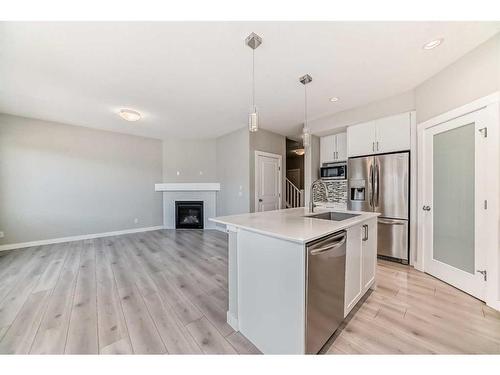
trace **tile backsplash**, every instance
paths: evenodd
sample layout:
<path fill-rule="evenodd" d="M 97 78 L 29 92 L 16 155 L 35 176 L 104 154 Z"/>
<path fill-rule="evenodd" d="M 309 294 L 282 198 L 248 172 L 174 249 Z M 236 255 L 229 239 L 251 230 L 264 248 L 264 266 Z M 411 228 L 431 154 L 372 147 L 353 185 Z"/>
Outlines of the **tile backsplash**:
<path fill-rule="evenodd" d="M 346 205 L 347 203 L 347 180 L 325 180 L 326 190 L 323 185 L 319 184 L 316 186 L 313 197 L 314 202 L 325 202 Z"/>

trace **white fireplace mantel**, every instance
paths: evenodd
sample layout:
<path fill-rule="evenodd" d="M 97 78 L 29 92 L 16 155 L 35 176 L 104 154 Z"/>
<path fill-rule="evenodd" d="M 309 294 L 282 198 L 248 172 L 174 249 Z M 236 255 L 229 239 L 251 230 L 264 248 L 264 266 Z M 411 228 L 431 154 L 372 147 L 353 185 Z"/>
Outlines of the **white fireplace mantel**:
<path fill-rule="evenodd" d="M 216 217 L 216 196 L 218 191 L 220 191 L 220 183 L 159 183 L 155 185 L 155 191 L 162 192 L 163 198 L 163 208 L 164 228 L 169 229 L 175 229 L 175 201 L 203 201 L 204 225 L 204 229 L 215 229 L 215 224 L 207 219 Z"/>
<path fill-rule="evenodd" d="M 166 191 L 220 191 L 220 183 L 159 183 L 155 185 L 155 191 L 161 192 Z"/>

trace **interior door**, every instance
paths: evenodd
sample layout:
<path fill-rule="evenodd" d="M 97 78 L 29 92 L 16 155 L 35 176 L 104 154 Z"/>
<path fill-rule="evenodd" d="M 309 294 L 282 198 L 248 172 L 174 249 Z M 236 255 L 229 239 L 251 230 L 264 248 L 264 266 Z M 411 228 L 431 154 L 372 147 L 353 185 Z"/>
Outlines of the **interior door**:
<path fill-rule="evenodd" d="M 485 300 L 486 274 L 486 254 L 488 233 L 483 233 L 486 226 L 485 191 L 485 175 L 488 165 L 486 156 L 487 142 L 481 124 L 483 109 L 424 130 L 423 140 L 424 154 L 423 192 L 424 206 L 419 208 L 424 210 L 424 270 L 442 280 L 482 300 Z"/>
<path fill-rule="evenodd" d="M 258 212 L 281 209 L 281 156 L 257 151 L 256 153 L 255 188 L 255 211 Z"/>

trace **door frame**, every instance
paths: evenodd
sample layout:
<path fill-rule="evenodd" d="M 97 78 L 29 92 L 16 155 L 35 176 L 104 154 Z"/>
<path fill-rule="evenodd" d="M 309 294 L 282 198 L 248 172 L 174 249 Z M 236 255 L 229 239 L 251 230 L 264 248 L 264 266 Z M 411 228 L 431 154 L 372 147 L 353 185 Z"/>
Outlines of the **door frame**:
<path fill-rule="evenodd" d="M 257 171 L 258 167 L 258 156 L 264 156 L 272 158 L 278 159 L 278 164 L 279 168 L 278 172 L 278 180 L 279 178 L 278 184 L 279 196 L 278 209 L 282 209 L 282 184 L 283 176 L 282 159 L 282 155 L 256 150 L 255 149 L 254 156 L 254 212 L 258 212 L 258 192 L 259 180 Z"/>
<path fill-rule="evenodd" d="M 486 284 L 485 300 L 486 304 L 500 311 L 500 256 L 498 252 L 499 241 L 500 169 L 499 133 L 500 111 L 500 92 L 497 92 L 437 116 L 417 125 L 417 145 L 418 151 L 417 176 L 417 252 L 414 267 L 424 273 L 426 251 L 425 246 L 425 235 L 424 214 L 422 207 L 426 204 L 424 195 L 425 173 L 425 152 L 426 148 L 425 137 L 425 130 L 479 110 L 483 110 L 483 123 L 487 128 L 490 145 L 488 152 L 488 164 L 490 169 L 497 172 L 488 175 L 488 184 L 489 188 L 485 195 L 488 202 L 487 225 L 486 232 L 491 234 L 485 242 L 487 246 L 486 255 L 486 265 L 488 276 Z"/>

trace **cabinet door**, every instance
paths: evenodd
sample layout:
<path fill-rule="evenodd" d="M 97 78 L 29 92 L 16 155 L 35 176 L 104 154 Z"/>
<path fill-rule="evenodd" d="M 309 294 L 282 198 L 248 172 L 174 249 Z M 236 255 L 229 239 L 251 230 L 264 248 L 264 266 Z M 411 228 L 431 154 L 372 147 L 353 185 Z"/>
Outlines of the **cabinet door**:
<path fill-rule="evenodd" d="M 359 225 L 347 228 L 347 238 L 345 280 L 345 293 L 344 300 L 345 304 L 344 311 L 344 318 L 349 313 L 361 297 L 362 290 L 361 279 L 362 275 L 361 274 L 362 266 L 361 262 L 362 258 L 361 256 L 362 240 L 362 227 Z"/>
<path fill-rule="evenodd" d="M 349 157 L 357 156 L 375 154 L 374 144 L 375 146 L 375 121 L 365 123 L 364 123 L 347 127 L 347 153 Z"/>
<path fill-rule="evenodd" d="M 410 150 L 410 113 L 404 113 L 393 116 L 383 118 L 376 121 L 377 134 L 376 145 L 376 153 L 384 153 L 398 151 Z"/>
<path fill-rule="evenodd" d="M 336 135 L 336 161 L 346 161 L 347 159 L 347 133 L 343 132 L 345 133 L 340 133 Z"/>
<path fill-rule="evenodd" d="M 320 138 L 320 160 L 321 164 L 330 162 L 335 161 L 334 155 L 335 147 L 335 135 L 331 135 L 329 136 L 325 136 Z"/>
<path fill-rule="evenodd" d="M 364 294 L 371 286 L 375 279 L 377 256 L 377 219 L 375 218 L 368 221 L 361 227 L 362 231 L 362 269 L 362 288 Z"/>

